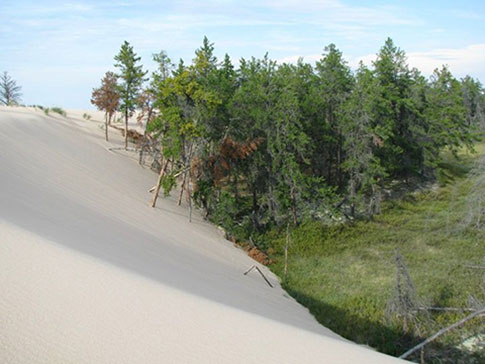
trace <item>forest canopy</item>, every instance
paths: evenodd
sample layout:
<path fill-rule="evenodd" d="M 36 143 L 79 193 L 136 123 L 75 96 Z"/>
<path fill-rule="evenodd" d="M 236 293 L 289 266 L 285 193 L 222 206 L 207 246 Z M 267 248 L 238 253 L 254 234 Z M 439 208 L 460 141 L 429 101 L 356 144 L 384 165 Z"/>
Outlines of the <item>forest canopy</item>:
<path fill-rule="evenodd" d="M 201 208 L 211 220 L 225 228 L 230 235 L 256 242 L 258 235 L 272 228 L 298 224 L 307 219 L 324 221 L 330 223 L 379 213 L 382 200 L 396 184 L 431 181 L 435 179 L 440 168 L 442 151 L 448 150 L 455 154 L 463 147 L 471 149 L 484 127 L 485 96 L 481 83 L 469 76 L 458 81 L 446 66 L 436 69 L 429 78 L 407 64 L 405 52 L 387 39 L 370 67 L 361 63 L 356 71 L 351 70 L 338 48 L 333 43 L 325 47 L 321 59 L 313 65 L 300 60 L 295 64 L 279 64 L 268 57 L 241 59 L 236 69 L 227 53 L 221 61 L 214 54 L 214 45 L 205 37 L 202 46 L 196 50 L 194 59 L 187 65 L 181 60 L 176 66 L 164 51 L 152 56 L 158 67 L 138 96 L 138 109 L 149 109 L 143 153 L 153 155 L 153 165 L 160 174 L 159 184 L 167 193 L 180 182 L 180 201 L 184 193 Z M 134 53 L 132 63 L 141 60 Z M 139 71 L 140 84 L 145 73 Z"/>

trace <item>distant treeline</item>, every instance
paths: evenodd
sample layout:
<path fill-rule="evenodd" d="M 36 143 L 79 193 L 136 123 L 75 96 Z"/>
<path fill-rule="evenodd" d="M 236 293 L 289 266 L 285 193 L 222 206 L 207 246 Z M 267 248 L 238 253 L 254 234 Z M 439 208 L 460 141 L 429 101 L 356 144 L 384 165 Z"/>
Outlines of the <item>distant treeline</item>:
<path fill-rule="evenodd" d="M 455 79 L 446 66 L 438 69 L 428 78 L 408 66 L 404 52 L 387 39 L 370 68 L 363 64 L 353 73 L 334 44 L 325 47 L 322 57 L 314 66 L 301 60 L 294 64 L 278 64 L 266 56 L 261 59 L 242 59 L 236 69 L 227 54 L 221 62 L 215 57 L 213 45 L 205 38 L 190 66 L 181 61 L 175 66 L 163 51 L 153 56 L 159 68 L 148 81 L 132 48 L 126 41 L 116 58 L 119 71 L 115 84 L 121 102 L 115 106 L 128 115 L 137 107 L 148 120 L 142 151 L 155 157 L 155 164 L 160 172 L 159 184 L 168 193 L 178 182 L 189 199 L 204 209 L 209 218 L 240 238 L 257 240 L 257 236 L 271 228 L 297 224 L 306 219 L 339 220 L 378 213 L 384 190 L 397 181 L 433 180 L 440 166 L 442 150 L 447 149 L 455 154 L 461 147 L 471 148 L 485 126 L 485 96 L 481 83 L 468 76 L 460 80 Z"/>

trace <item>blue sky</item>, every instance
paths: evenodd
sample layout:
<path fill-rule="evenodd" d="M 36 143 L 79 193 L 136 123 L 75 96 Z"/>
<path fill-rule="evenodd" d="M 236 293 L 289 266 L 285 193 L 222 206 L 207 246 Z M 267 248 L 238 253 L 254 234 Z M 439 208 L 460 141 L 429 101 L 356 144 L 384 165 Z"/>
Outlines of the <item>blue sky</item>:
<path fill-rule="evenodd" d="M 271 58 L 283 62 L 295 62 L 301 55 L 308 63 L 319 59 L 324 47 L 334 42 L 354 69 L 361 59 L 369 65 L 388 35 L 406 52 L 409 64 L 428 74 L 435 68 L 447 63 L 457 78 L 469 74 L 485 83 L 485 1 L 420 1 L 274 0 L 247 1 L 215 0 L 204 1 L 186 0 L 178 1 L 130 0 L 108 1 L 54 1 L 0 0 L 0 71 L 8 71 L 23 88 L 23 101 L 27 104 L 57 105 L 67 108 L 92 108 L 89 102 L 92 88 L 97 86 L 106 70 L 114 70 L 113 59 L 123 41 L 128 40 L 141 57 L 146 69 L 153 70 L 152 54 L 164 49 L 174 61 L 182 58 L 189 62 L 205 34 L 215 45 L 215 53 L 220 58 L 227 52 L 236 64 L 241 57 L 262 57 L 266 51 Z"/>

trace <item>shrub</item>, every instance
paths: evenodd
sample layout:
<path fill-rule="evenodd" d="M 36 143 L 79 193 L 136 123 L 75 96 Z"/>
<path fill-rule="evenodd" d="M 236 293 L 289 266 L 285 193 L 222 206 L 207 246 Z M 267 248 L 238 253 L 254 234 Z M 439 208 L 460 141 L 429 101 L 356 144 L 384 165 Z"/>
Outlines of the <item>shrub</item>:
<path fill-rule="evenodd" d="M 58 107 L 52 107 L 50 110 L 53 112 L 60 114 L 60 115 L 65 117 L 66 115 L 66 113 L 62 108 Z"/>

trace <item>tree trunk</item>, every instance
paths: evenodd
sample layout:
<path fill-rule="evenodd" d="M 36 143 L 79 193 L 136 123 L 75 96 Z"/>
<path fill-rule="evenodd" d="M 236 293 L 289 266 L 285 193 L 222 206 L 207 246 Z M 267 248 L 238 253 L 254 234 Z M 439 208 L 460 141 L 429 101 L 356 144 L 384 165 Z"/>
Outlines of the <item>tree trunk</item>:
<path fill-rule="evenodd" d="M 162 180 L 169 162 L 169 159 L 167 159 L 163 167 L 160 171 L 157 183 L 152 202 L 151 207 L 153 207 L 153 209 L 156 205 L 156 202 L 158 197 L 161 186 Z"/>
<path fill-rule="evenodd" d="M 251 188 L 252 192 L 252 211 L 255 212 L 256 212 L 258 208 L 257 197 L 257 193 L 255 184 L 252 184 Z"/>
<path fill-rule="evenodd" d="M 184 190 L 186 187 L 185 188 L 187 176 L 187 170 L 185 170 L 183 177 L 183 181 L 181 186 L 181 190 L 179 196 L 178 202 L 178 206 L 182 205 L 181 204 L 182 199 Z M 185 169 L 185 166 L 184 167 Z"/>
<path fill-rule="evenodd" d="M 339 188 L 342 187 L 343 183 L 343 175 L 341 166 L 342 162 L 342 138 L 340 133 L 339 132 L 338 138 L 337 157 L 337 179 Z"/>
<path fill-rule="evenodd" d="M 107 142 L 108 140 L 108 113 L 105 113 L 105 138 Z"/>
<path fill-rule="evenodd" d="M 292 200 L 291 206 L 291 210 L 293 218 L 293 223 L 295 227 L 298 225 L 297 213 L 296 208 L 296 199 L 294 191 L 294 187 L 291 187 L 290 193 L 291 195 L 291 202 Z"/>
<path fill-rule="evenodd" d="M 421 343 L 412 348 L 400 356 L 398 358 L 404 359 L 416 351 L 422 348 L 426 345 L 430 343 L 449 331 L 454 329 L 460 326 L 474 318 L 485 314 L 485 307 L 482 308 L 469 315 L 462 319 L 447 327 L 443 328 L 427 339 Z"/>
<path fill-rule="evenodd" d="M 139 152 L 139 164 L 142 165 L 143 158 L 144 148 L 147 147 L 148 142 L 147 139 L 147 128 L 152 116 L 153 110 L 153 108 L 149 108 L 148 114 L 147 116 L 147 120 L 145 124 L 143 139 L 142 145 Z"/>
<path fill-rule="evenodd" d="M 145 145 L 145 135 L 144 137 L 144 141 L 140 149 L 139 154 L 139 165 L 142 165 L 143 157 L 143 153 Z"/>
<path fill-rule="evenodd" d="M 288 266 L 288 251 L 290 242 L 289 227 L 289 222 L 287 225 L 286 238 L 286 242 L 284 252 L 284 278 L 286 281 Z"/>
<path fill-rule="evenodd" d="M 128 110 L 126 110 L 125 113 L 125 150 L 127 150 L 128 146 Z"/>
<path fill-rule="evenodd" d="M 190 175 L 189 178 L 187 182 L 187 193 L 189 208 L 189 222 L 192 222 L 192 199 L 190 187 Z"/>
<path fill-rule="evenodd" d="M 351 211 L 351 215 L 354 219 L 355 215 L 355 210 L 356 192 L 356 188 L 355 177 L 354 172 L 351 172 L 350 187 L 350 201 Z"/>
<path fill-rule="evenodd" d="M 239 197 L 238 186 L 238 176 L 236 171 L 234 174 L 233 184 L 234 182 L 234 194 L 236 205 L 238 202 Z"/>

